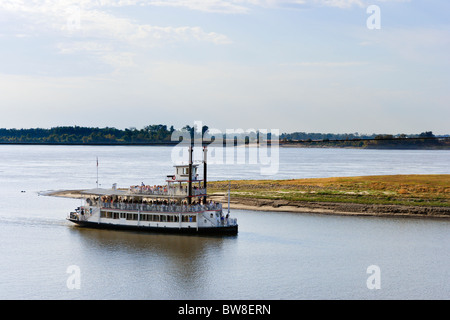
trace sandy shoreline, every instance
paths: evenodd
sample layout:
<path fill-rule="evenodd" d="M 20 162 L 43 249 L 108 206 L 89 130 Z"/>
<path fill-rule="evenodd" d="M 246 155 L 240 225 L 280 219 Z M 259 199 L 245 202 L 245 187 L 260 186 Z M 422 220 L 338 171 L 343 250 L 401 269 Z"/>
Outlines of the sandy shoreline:
<path fill-rule="evenodd" d="M 450 207 L 415 206 L 395 205 L 370 205 L 354 203 L 309 202 L 299 201 L 275 200 L 231 197 L 230 202 L 230 209 L 262 211 L 309 213 L 317 214 L 340 215 L 365 216 L 396 217 L 436 218 L 450 218 Z M 71 198 L 81 198 L 80 193 L 85 190 L 59 190 L 39 193 L 42 195 Z M 224 208 L 227 208 L 227 198 L 225 194 L 216 193 L 208 196 L 209 199 L 222 203 Z"/>
<path fill-rule="evenodd" d="M 450 208 L 446 207 L 413 206 L 395 205 L 370 205 L 354 203 L 309 202 L 292 202 L 284 200 L 272 200 L 260 199 L 236 198 L 230 200 L 230 209 L 236 209 L 262 211 L 289 212 L 308 213 L 336 215 L 368 216 L 391 217 L 405 217 L 428 218 L 450 218 Z M 211 199 L 222 202 L 225 208 L 227 207 L 227 200 L 222 196 L 213 196 Z"/>

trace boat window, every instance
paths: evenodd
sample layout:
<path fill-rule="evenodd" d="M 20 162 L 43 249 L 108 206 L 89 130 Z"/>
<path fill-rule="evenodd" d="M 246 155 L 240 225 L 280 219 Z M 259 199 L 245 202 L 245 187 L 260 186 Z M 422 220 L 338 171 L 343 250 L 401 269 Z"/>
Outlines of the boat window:
<path fill-rule="evenodd" d="M 126 219 L 129 220 L 138 220 L 138 214 L 127 213 L 126 216 L 127 214 Z"/>
<path fill-rule="evenodd" d="M 170 222 L 177 222 L 179 221 L 178 216 L 179 215 L 168 215 L 167 217 L 167 221 Z"/>

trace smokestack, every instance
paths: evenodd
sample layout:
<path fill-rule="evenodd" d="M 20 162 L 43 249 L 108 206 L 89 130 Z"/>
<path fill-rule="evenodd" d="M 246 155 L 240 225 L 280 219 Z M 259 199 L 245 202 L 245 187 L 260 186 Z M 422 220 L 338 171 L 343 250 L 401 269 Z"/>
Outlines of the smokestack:
<path fill-rule="evenodd" d="M 203 164 L 204 164 L 203 169 L 203 177 L 204 181 L 203 183 L 203 187 L 205 190 L 205 195 L 203 199 L 203 203 L 206 204 L 207 198 L 207 161 L 207 148 L 205 145 L 203 148 L 204 153 L 204 157 Z"/>
<path fill-rule="evenodd" d="M 193 165 L 192 155 L 193 151 L 192 144 L 189 148 L 189 159 L 188 178 L 188 204 L 191 204 L 192 200 L 192 163 Z"/>

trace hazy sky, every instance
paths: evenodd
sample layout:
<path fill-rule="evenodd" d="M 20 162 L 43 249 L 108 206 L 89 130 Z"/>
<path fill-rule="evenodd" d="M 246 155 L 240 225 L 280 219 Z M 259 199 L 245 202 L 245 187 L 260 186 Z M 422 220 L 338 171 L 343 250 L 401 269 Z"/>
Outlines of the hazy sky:
<path fill-rule="evenodd" d="M 212 128 L 277 129 L 281 132 L 388 133 L 418 133 L 429 130 L 437 134 L 450 134 L 450 0 L 142 0 L 20 0 L 8 1 L 0 0 L 0 127 L 13 128 L 46 127 L 69 125 L 128 128 L 160 123 L 180 127 L 200 121 Z M 375 4 L 380 10 L 380 29 L 368 29 L 367 20 L 378 22 L 366 8 Z"/>

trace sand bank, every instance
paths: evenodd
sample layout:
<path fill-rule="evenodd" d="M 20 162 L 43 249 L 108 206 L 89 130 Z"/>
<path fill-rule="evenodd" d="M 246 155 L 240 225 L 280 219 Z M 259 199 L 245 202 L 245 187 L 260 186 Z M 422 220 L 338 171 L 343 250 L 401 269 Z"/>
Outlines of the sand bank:
<path fill-rule="evenodd" d="M 415 206 L 395 205 L 385 205 L 375 204 L 371 205 L 354 203 L 311 202 L 278 200 L 240 198 L 230 198 L 230 209 L 236 209 L 262 211 L 295 212 L 304 213 L 311 213 L 337 215 L 368 216 L 400 217 L 439 218 L 450 218 L 450 207 Z M 227 208 L 227 200 L 225 195 L 214 195 L 210 197 L 212 200 L 222 202 L 225 208 Z"/>
<path fill-rule="evenodd" d="M 450 207 L 392 205 L 347 203 L 319 202 L 293 201 L 281 200 L 257 199 L 232 197 L 230 200 L 230 209 L 236 209 L 261 211 L 284 212 L 310 213 L 336 215 L 369 216 L 398 217 L 438 218 L 450 218 Z M 42 195 L 71 198 L 81 198 L 81 192 L 85 190 L 59 190 L 55 191 L 50 191 L 40 194 Z M 221 202 L 224 208 L 227 208 L 227 199 L 226 194 L 218 193 L 209 196 L 208 198 L 214 201 Z"/>

